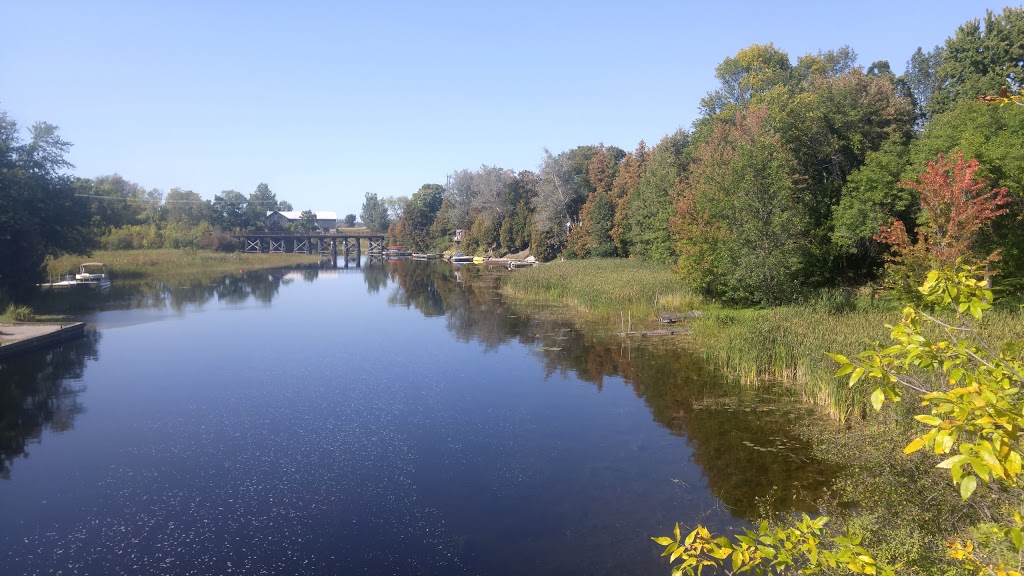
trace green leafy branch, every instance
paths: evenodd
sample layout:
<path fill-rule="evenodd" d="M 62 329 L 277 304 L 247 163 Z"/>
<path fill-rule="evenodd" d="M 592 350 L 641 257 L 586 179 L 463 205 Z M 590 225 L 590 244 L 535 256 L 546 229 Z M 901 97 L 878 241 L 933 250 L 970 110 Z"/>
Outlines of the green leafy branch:
<path fill-rule="evenodd" d="M 998 479 L 1010 486 L 1016 486 L 1022 471 L 1021 431 L 1024 427 L 1024 403 L 1020 394 L 1024 370 L 1021 342 L 1008 342 L 996 351 L 977 336 L 974 326 L 991 307 L 992 293 L 976 266 L 961 265 L 957 270 L 933 270 L 920 288 L 926 306 L 953 309 L 956 323 L 948 323 L 912 307 L 905 308 L 900 324 L 891 327 L 892 346 L 865 351 L 852 360 L 837 354 L 829 355 L 841 365 L 837 375 L 850 375 L 849 384 L 854 387 L 863 378 L 873 382 L 872 405 L 879 411 L 886 399 L 899 402 L 905 387 L 921 393 L 921 405 L 928 407 L 931 413 L 915 416 L 927 429 L 905 447 L 906 454 L 927 448 L 937 455 L 949 455 L 936 467 L 948 469 L 963 498 L 968 498 L 977 488 L 979 480 L 986 483 Z M 933 391 L 907 373 L 914 369 L 940 374 L 948 388 Z M 938 327 L 943 339 L 931 340 L 922 333 L 925 323 Z"/>
<path fill-rule="evenodd" d="M 834 538 L 825 528 L 830 518 L 823 516 L 813 519 L 805 514 L 795 525 L 784 527 L 772 527 L 764 521 L 755 530 L 745 529 L 744 534 L 731 537 L 716 537 L 701 525 L 682 538 L 678 523 L 672 536 L 657 537 L 652 540 L 665 547 L 662 556 L 669 556 L 670 563 L 680 559 L 680 563 L 673 566 L 672 576 L 700 575 L 705 568 L 730 574 L 780 574 L 790 572 L 812 574 L 842 567 L 859 574 L 896 575 L 892 568 L 879 566 L 867 550 L 860 546 L 860 536 L 848 534 Z"/>
<path fill-rule="evenodd" d="M 924 449 L 945 457 L 936 467 L 948 470 L 964 501 L 972 496 L 980 483 L 996 482 L 1013 487 L 1020 485 L 1022 470 L 1021 434 L 1024 429 L 1024 400 L 1021 393 L 1024 376 L 1024 342 L 1012 340 L 994 349 L 976 332 L 986 312 L 991 310 L 993 295 L 979 265 L 958 265 L 930 272 L 920 289 L 924 306 L 904 308 L 900 323 L 890 327 L 891 345 L 877 345 L 851 358 L 838 354 L 829 354 L 840 366 L 836 376 L 848 376 L 850 387 L 870 383 L 872 407 L 880 411 L 886 401 L 899 402 L 908 389 L 918 394 L 928 412 L 914 417 L 926 428 L 903 449 L 908 454 Z M 866 574 L 895 574 L 895 568 L 881 565 L 860 544 L 860 537 L 848 533 L 839 537 L 827 531 L 828 517 L 811 518 L 806 515 L 793 525 L 772 528 L 766 523 L 731 538 L 714 536 L 701 525 L 682 538 L 677 524 L 673 536 L 654 538 L 673 565 L 673 576 L 701 574 L 705 568 L 730 574 L 815 573 L 840 569 Z M 1013 524 L 984 524 L 984 544 L 1000 558 L 1024 558 L 1024 519 L 1018 511 Z M 1001 576 L 1022 576 L 1020 571 L 977 551 L 974 541 L 948 543 L 950 555 L 974 573 Z M 940 379 L 940 385 L 916 375 L 929 373 Z M 948 320 L 935 310 L 946 310 L 953 319 Z M 934 340 L 926 334 L 940 334 Z"/>

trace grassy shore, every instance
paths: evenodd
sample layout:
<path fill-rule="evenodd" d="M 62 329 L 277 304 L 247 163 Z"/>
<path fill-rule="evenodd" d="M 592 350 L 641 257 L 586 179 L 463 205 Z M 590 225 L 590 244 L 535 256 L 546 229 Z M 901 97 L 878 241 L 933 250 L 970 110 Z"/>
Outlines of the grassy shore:
<path fill-rule="evenodd" d="M 596 259 L 551 262 L 542 266 L 522 269 L 508 276 L 502 287 L 502 292 L 518 304 L 541 304 L 556 303 L 588 322 L 606 322 L 619 328 L 623 316 L 631 317 L 638 325 L 654 320 L 656 313 L 663 310 L 689 310 L 698 308 L 703 304 L 702 300 L 683 285 L 678 277 L 665 267 L 633 260 L 617 259 Z"/>
<path fill-rule="evenodd" d="M 822 512 L 834 518 L 831 526 L 840 533 L 848 528 L 864 537 L 862 544 L 887 563 L 913 567 L 908 573 L 932 575 L 962 573 L 962 567 L 948 557 L 947 540 L 972 537 L 969 528 L 1003 505 L 994 491 L 965 504 L 935 460 L 923 451 L 906 457 L 901 450 L 915 434 L 911 413 L 919 408 L 911 398 L 875 414 L 864 391 L 851 391 L 846 380 L 833 377 L 836 367 L 825 351 L 852 355 L 868 347 L 871 341 L 888 341 L 888 325 L 898 321 L 902 305 L 849 293 L 827 293 L 806 304 L 769 309 L 731 309 L 703 300 L 688 290 L 680 279 L 662 266 L 622 260 L 598 261 L 585 260 L 553 263 L 509 274 L 502 289 L 512 306 L 558 305 L 582 323 L 601 326 L 609 333 L 620 330 L 619 310 L 632 314 L 635 323 L 656 325 L 655 311 L 702 310 L 700 317 L 685 320 L 692 332 L 686 344 L 703 354 L 711 366 L 749 386 L 780 385 L 792 390 L 807 403 L 820 406 L 832 416 L 833 425 L 823 418 L 805 418 L 795 423 L 797 433 L 805 438 L 817 458 L 837 464 L 845 470 L 819 505 Z M 1022 336 L 1022 312 L 1008 305 L 987 315 L 986 331 L 994 343 Z"/>
<path fill-rule="evenodd" d="M 199 250 L 152 249 L 148 250 L 128 250 L 98 251 L 89 257 L 75 256 L 65 256 L 47 262 L 47 276 L 52 279 L 58 279 L 78 272 L 82 262 L 102 262 L 107 265 L 109 274 L 114 281 L 191 278 L 221 275 L 238 271 L 312 264 L 318 263 L 318 256 L 301 254 L 276 254 L 228 253 Z M 61 316 L 37 316 L 30 307 L 11 303 L 4 295 L 0 293 L 0 323 L 9 323 L 19 321 L 57 321 Z"/>
<path fill-rule="evenodd" d="M 833 292 L 807 304 L 768 309 L 730 309 L 704 300 L 686 288 L 679 277 L 663 266 L 632 260 L 579 260 L 556 262 L 518 271 L 508 277 L 501 290 L 512 302 L 522 305 L 556 303 L 584 323 L 604 323 L 609 330 L 620 330 L 622 316 L 632 317 L 634 329 L 654 326 L 657 311 L 702 311 L 701 316 L 687 321 L 692 331 L 692 343 L 712 365 L 752 386 L 781 383 L 795 390 L 805 402 L 825 408 L 839 422 L 865 409 L 868 399 L 848 388 L 845 379 L 835 379 L 836 364 L 824 353 L 855 354 L 875 342 L 888 340 L 887 324 L 897 323 L 902 306 L 897 303 Z M 1021 312 L 1001 310 L 991 314 L 988 329 L 997 342 L 1021 333 Z"/>
<path fill-rule="evenodd" d="M 824 352 L 836 352 L 849 355 L 863 349 L 867 342 L 881 340 L 888 335 L 884 325 L 898 319 L 898 310 L 870 307 L 837 313 L 826 305 L 807 305 L 768 309 L 747 309 L 727 308 L 702 299 L 687 288 L 678 276 L 663 266 L 634 260 L 577 260 L 557 262 L 520 271 L 508 277 L 502 292 L 516 303 L 529 305 L 545 302 L 556 302 L 587 323 L 606 323 L 609 330 L 620 329 L 622 315 L 632 316 L 634 329 L 654 326 L 658 311 L 683 312 L 700 309 L 700 317 L 685 320 L 692 332 L 692 344 L 708 361 L 749 386 L 781 383 L 796 390 L 804 401 L 823 407 L 835 418 L 842 421 L 861 405 L 860 399 L 852 395 L 845 383 L 833 377 L 836 367 Z"/>
<path fill-rule="evenodd" d="M 229 272 L 245 269 L 273 268 L 292 265 L 317 263 L 317 255 L 293 254 L 281 254 L 227 253 L 197 250 L 160 249 L 156 250 L 134 250 L 98 251 L 86 258 L 79 256 L 66 256 L 47 262 L 47 276 L 56 277 L 77 272 L 79 264 L 86 261 L 105 262 L 113 279 L 138 279 L 157 276 L 164 277 L 180 275 L 191 275 L 203 272 Z"/>

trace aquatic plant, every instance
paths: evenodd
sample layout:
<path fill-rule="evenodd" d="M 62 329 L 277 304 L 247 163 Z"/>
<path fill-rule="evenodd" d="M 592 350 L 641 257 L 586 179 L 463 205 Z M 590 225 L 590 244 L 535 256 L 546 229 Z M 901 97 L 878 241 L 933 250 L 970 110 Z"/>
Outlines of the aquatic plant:
<path fill-rule="evenodd" d="M 29 321 L 33 318 L 34 312 L 30 307 L 22 305 L 17 305 L 11 302 L 7 307 L 3 315 L 6 317 L 19 322 Z"/>

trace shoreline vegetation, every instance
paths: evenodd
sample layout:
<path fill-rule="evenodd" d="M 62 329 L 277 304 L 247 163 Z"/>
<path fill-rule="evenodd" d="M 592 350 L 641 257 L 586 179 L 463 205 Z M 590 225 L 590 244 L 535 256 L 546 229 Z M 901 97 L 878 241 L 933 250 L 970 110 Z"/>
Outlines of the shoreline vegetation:
<path fill-rule="evenodd" d="M 904 304 L 893 298 L 877 298 L 868 290 L 825 290 L 799 304 L 773 307 L 734 307 L 707 300 L 688 289 L 674 272 L 662 265 L 631 259 L 588 259 L 558 261 L 516 272 L 505 279 L 500 290 L 513 306 L 555 305 L 580 324 L 608 332 L 621 332 L 623 318 L 630 318 L 634 331 L 658 326 L 657 313 L 669 311 L 681 314 L 689 337 L 687 345 L 698 351 L 710 364 L 746 386 L 781 385 L 796 392 L 804 402 L 822 409 L 839 424 L 846 424 L 851 417 L 869 413 L 870 401 L 847 386 L 848 379 L 833 376 L 839 367 L 825 353 L 855 354 L 871 343 L 889 339 L 886 325 L 898 322 Z M 991 312 L 988 329 L 999 338 L 1020 337 L 1024 320 L 1020 311 L 1006 308 Z"/>
<path fill-rule="evenodd" d="M 81 263 L 93 261 L 102 262 L 107 265 L 108 272 L 114 282 L 132 282 L 148 280 L 162 280 L 209 275 L 236 273 L 242 270 L 252 270 L 316 264 L 319 260 L 319 256 L 293 253 L 269 254 L 253 254 L 241 252 L 225 252 L 187 249 L 174 249 L 102 250 L 93 252 L 90 256 L 66 255 L 46 261 L 46 279 L 53 280 L 77 273 Z M 0 293 L 0 318 L 0 323 L 61 320 L 62 316 L 38 315 L 28 306 L 5 300 Z"/>
<path fill-rule="evenodd" d="M 911 399 L 876 413 L 866 393 L 848 386 L 848 378 L 835 378 L 838 366 L 825 352 L 853 355 L 877 341 L 888 341 L 890 325 L 898 323 L 903 305 L 895 300 L 873 298 L 870 293 L 824 291 L 804 303 L 770 308 L 736 308 L 705 300 L 691 292 L 678 277 L 664 266 L 632 260 L 560 260 L 508 275 L 500 288 L 510 306 L 527 308 L 551 306 L 573 318 L 580 325 L 611 334 L 620 332 L 620 313 L 632 316 L 634 330 L 657 325 L 657 312 L 701 311 L 684 320 L 688 336 L 677 344 L 697 351 L 726 378 L 745 387 L 780 386 L 805 404 L 816 406 L 828 418 L 807 418 L 795 425 L 817 458 L 840 465 L 845 471 L 818 504 L 820 513 L 831 516 L 834 529 L 863 535 L 863 545 L 890 565 L 901 564 L 920 574 L 962 573 L 963 566 L 950 557 L 945 543 L 952 534 L 971 538 L 973 527 L 985 521 L 983 507 L 963 502 L 943 470 L 935 467 L 935 460 L 922 453 L 905 455 L 902 448 L 918 431 L 911 418 L 922 409 Z M 1012 306 L 990 312 L 985 325 L 997 342 L 1022 336 L 1022 312 Z M 1002 496 L 993 495 L 996 507 L 1006 504 Z M 765 512 L 767 521 L 788 522 Z"/>
<path fill-rule="evenodd" d="M 849 45 L 794 57 L 772 43 L 749 45 L 715 67 L 716 88 L 708 92 L 690 129 L 679 128 L 652 147 L 642 140 L 633 151 L 602 143 L 548 151 L 535 171 L 485 165 L 448 174 L 445 185 L 426 183 L 409 196 L 382 197 L 365 192 L 360 225 L 416 252 L 440 252 L 455 243 L 467 255 L 528 252 L 546 265 L 509 274 L 501 289 L 511 306 L 566 315 L 588 332 L 609 335 L 659 327 L 659 313 L 680 315 L 686 335 L 672 339 L 704 356 L 708 367 L 748 387 L 781 387 L 831 417 L 834 430 L 812 431 L 817 448 L 856 472 L 849 486 L 837 488 L 837 502 L 851 502 L 865 546 L 891 565 L 902 563 L 917 573 L 964 573 L 964 563 L 949 565 L 949 538 L 982 544 L 1024 573 L 1024 501 L 1019 484 L 983 489 L 985 505 L 965 506 L 930 458 L 899 454 L 924 408 L 908 400 L 878 415 L 884 392 L 853 388 L 836 375 L 837 361 L 890 340 L 890 329 L 929 272 L 984 264 L 986 288 L 993 270 L 1002 303 L 981 322 L 987 338 L 1004 343 L 1009 357 L 1021 355 L 1024 272 L 1024 91 L 1024 7 L 1006 7 L 960 25 L 940 46 L 915 51 L 898 77 L 887 59 L 863 64 Z M 210 200 L 190 189 L 152 190 L 116 175 L 74 178 L 57 127 L 40 121 L 24 139 L 16 122 L 1 110 L 0 188 L 11 191 L 0 221 L 11 241 L 0 242 L 0 310 L 24 316 L 23 298 L 31 296 L 44 265 L 52 278 L 76 271 L 84 257 L 49 257 L 99 248 L 121 248 L 89 257 L 107 263 L 115 281 L 133 281 L 314 262 L 314 256 L 218 253 L 239 248 L 231 232 L 276 229 L 315 230 L 322 225 L 312 209 L 294 221 L 267 220 L 271 211 L 294 211 L 263 182 L 250 194 L 224 189 Z M 1021 468 L 1023 419 L 1009 425 L 1015 473 Z M 965 377 L 956 363 L 942 364 L 951 374 L 932 374 L 931 392 Z M 960 431 L 946 429 L 936 455 L 951 450 Z M 1023 412 L 1020 387 L 1014 387 L 1012 414 Z M 854 384 L 866 373 L 862 366 L 849 375 Z M 888 294 L 876 298 L 875 287 L 883 284 Z M 343 221 L 353 227 L 358 217 L 350 213 Z M 1008 445 L 985 452 L 1006 454 Z M 992 294 L 974 303 L 989 306 Z"/>
<path fill-rule="evenodd" d="M 557 304 L 582 324 L 620 331 L 623 317 L 631 319 L 634 330 L 656 327 L 658 312 L 693 313 L 682 321 L 689 335 L 687 345 L 697 351 L 713 366 L 749 387 L 778 384 L 797 392 L 801 400 L 824 410 L 840 424 L 868 405 L 865 398 L 857 398 L 842 379 L 835 378 L 836 364 L 825 355 L 826 351 L 857 351 L 867 342 L 884 339 L 887 335 L 884 325 L 899 320 L 899 307 L 890 302 L 831 291 L 806 304 L 767 308 L 732 308 L 704 299 L 687 288 L 668 267 L 636 260 L 590 259 L 553 262 L 508 276 L 501 291 L 515 305 Z"/>
<path fill-rule="evenodd" d="M 109 250 L 97 251 L 87 257 L 67 255 L 46 262 L 47 277 L 57 277 L 76 272 L 81 262 L 97 261 L 106 263 L 113 280 L 130 280 L 183 275 L 193 275 L 199 273 L 230 272 L 317 263 L 319 259 L 317 255 L 287 253 L 277 254 L 255 254 L 240 252 L 222 252 L 188 249 L 143 249 L 139 250 Z"/>

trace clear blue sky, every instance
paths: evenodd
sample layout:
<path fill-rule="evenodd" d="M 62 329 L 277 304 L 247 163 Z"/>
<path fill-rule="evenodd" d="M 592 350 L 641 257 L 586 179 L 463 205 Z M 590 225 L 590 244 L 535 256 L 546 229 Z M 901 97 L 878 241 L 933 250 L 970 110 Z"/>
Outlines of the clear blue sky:
<path fill-rule="evenodd" d="M 64 138 L 75 145 L 70 155 L 77 175 L 88 177 L 117 173 L 148 188 L 193 190 L 207 199 L 228 188 L 250 194 L 261 181 L 296 208 L 358 213 L 366 191 L 385 196 L 413 194 L 422 183 L 445 183 L 445 174 L 486 164 L 519 170 L 537 170 L 545 147 L 555 153 L 583 144 L 605 143 L 633 150 L 641 139 L 651 145 L 696 118 L 700 98 L 715 87 L 714 66 L 750 44 L 772 42 L 792 57 L 849 44 L 864 65 L 887 58 L 898 75 L 916 47 L 940 45 L 961 24 L 1005 4 L 978 0 L 886 1 L 686 2 L 682 1 L 410 2 L 188 2 L 24 1 L 5 2 L 0 47 L 0 107 L 23 126 L 42 120 L 58 125 Z"/>

